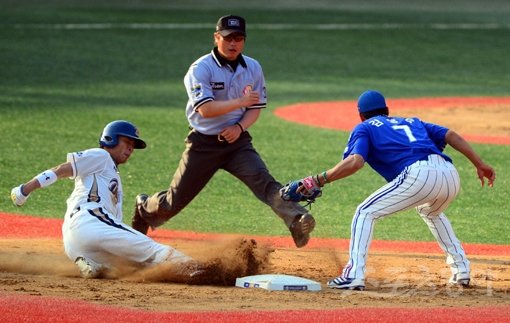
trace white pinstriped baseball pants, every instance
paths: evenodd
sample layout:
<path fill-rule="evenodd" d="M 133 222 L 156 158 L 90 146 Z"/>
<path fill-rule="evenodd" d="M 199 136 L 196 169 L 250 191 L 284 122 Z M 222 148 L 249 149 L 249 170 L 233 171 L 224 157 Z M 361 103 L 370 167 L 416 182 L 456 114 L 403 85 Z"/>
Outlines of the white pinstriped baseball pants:
<path fill-rule="evenodd" d="M 97 268 L 112 266 L 116 261 L 121 260 L 133 262 L 146 266 L 150 266 L 168 261 L 173 262 L 185 262 L 192 258 L 169 246 L 161 244 L 128 226 L 100 208 L 89 208 L 85 205 L 70 218 L 67 214 L 62 229 L 65 254 L 73 261 L 78 257 L 84 257 Z"/>
<path fill-rule="evenodd" d="M 405 168 L 399 176 L 376 191 L 358 206 L 351 225 L 350 255 L 349 260 L 342 272 L 342 277 L 364 279 L 367 255 L 372 238 L 375 221 L 398 212 L 414 207 L 425 222 L 447 256 L 447 263 L 450 267 L 453 274 L 460 272 L 470 272 L 470 263 L 467 258 L 460 242 L 457 238 L 449 221 L 443 212 L 456 197 L 460 189 L 460 181 L 458 173 L 452 163 L 445 161 L 440 155 L 430 155 L 427 160 L 417 162 Z"/>

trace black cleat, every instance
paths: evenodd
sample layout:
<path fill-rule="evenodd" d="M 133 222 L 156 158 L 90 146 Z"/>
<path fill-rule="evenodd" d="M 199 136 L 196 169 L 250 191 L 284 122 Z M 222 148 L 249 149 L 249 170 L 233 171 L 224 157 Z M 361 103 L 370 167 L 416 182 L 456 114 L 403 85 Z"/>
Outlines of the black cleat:
<path fill-rule="evenodd" d="M 313 230 L 315 226 L 315 220 L 311 214 L 307 213 L 301 215 L 297 215 L 294 220 L 289 229 L 292 235 L 296 247 L 300 248 L 306 246 L 310 238 L 310 234 Z"/>

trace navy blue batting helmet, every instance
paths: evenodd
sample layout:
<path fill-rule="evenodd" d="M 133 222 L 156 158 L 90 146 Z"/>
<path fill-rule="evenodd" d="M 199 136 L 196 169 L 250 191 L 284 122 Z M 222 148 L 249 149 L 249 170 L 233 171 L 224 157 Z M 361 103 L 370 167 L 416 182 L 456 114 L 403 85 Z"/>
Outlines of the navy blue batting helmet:
<path fill-rule="evenodd" d="M 387 108 L 384 96 L 380 92 L 372 90 L 367 90 L 361 94 L 358 100 L 358 112 L 363 113 L 383 108 Z"/>
<path fill-rule="evenodd" d="M 146 143 L 139 137 L 139 132 L 137 128 L 131 123 L 127 121 L 123 120 L 117 120 L 109 123 L 105 127 L 100 138 L 99 143 L 101 147 L 115 147 L 119 142 L 118 136 L 122 136 L 134 139 L 135 143 L 134 149 L 143 149 L 146 147 Z"/>

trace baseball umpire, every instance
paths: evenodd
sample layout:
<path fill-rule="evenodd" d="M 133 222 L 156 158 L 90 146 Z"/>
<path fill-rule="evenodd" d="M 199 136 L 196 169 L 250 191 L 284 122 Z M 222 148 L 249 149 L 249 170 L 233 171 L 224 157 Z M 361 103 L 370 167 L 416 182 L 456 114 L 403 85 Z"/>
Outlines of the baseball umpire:
<path fill-rule="evenodd" d="M 471 161 L 483 186 L 487 177 L 489 187 L 492 187 L 496 177 L 494 169 L 485 163 L 462 137 L 452 130 L 414 118 L 390 117 L 384 96 L 377 91 L 369 90 L 361 94 L 358 101 L 358 111 L 362 122 L 355 127 L 351 134 L 344 152 L 344 159 L 329 170 L 315 176 L 310 176 L 297 182 L 302 184 L 293 192 L 284 192 L 283 196 L 298 196 L 303 193 L 305 198 L 316 194 L 323 185 L 352 175 L 362 168 L 366 162 L 378 173 L 386 179 L 388 183 L 367 197 L 357 208 L 352 221 L 349 260 L 340 276 L 329 281 L 328 288 L 364 290 L 365 284 L 365 267 L 369 246 L 371 242 L 375 222 L 385 217 L 404 210 L 414 208 L 425 222 L 447 256 L 447 261 L 452 273 L 449 283 L 464 286 L 470 284 L 470 263 L 449 221 L 443 212 L 456 197 L 460 189 L 460 179 L 450 157 L 442 152 L 447 144 L 461 153 Z M 287 188 L 296 187 L 293 182 Z"/>
<path fill-rule="evenodd" d="M 254 59 L 242 54 L 246 39 L 246 27 L 245 18 L 229 15 L 219 18 L 213 37 L 216 45 L 210 53 L 201 57 L 192 64 L 184 78 L 184 82 L 188 97 L 186 115 L 191 129 L 185 141 L 186 147 L 168 189 L 149 196 L 145 194 L 138 195 L 132 222 L 134 228 L 145 234 L 149 227 L 155 228 L 179 213 L 204 187 L 218 170 L 225 170 L 246 184 L 257 198 L 269 206 L 284 222 L 289 229 L 296 246 L 303 247 L 308 243 L 310 232 L 314 229 L 315 221 L 312 215 L 302 206 L 296 202 L 281 200 L 279 192 L 282 185 L 273 178 L 260 156 L 254 147 L 248 129 L 258 120 L 261 110 L 266 107 L 266 90 L 264 76 L 260 64 Z"/>

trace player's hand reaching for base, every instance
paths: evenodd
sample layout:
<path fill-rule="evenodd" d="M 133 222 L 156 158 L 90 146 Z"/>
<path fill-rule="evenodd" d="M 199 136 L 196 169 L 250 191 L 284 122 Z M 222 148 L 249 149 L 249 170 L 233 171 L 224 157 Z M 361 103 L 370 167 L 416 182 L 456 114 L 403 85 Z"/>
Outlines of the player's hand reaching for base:
<path fill-rule="evenodd" d="M 30 195 L 24 195 L 23 190 L 23 184 L 13 188 L 11 191 L 11 199 L 13 203 L 17 206 L 21 206 L 25 203 L 29 196 Z"/>

